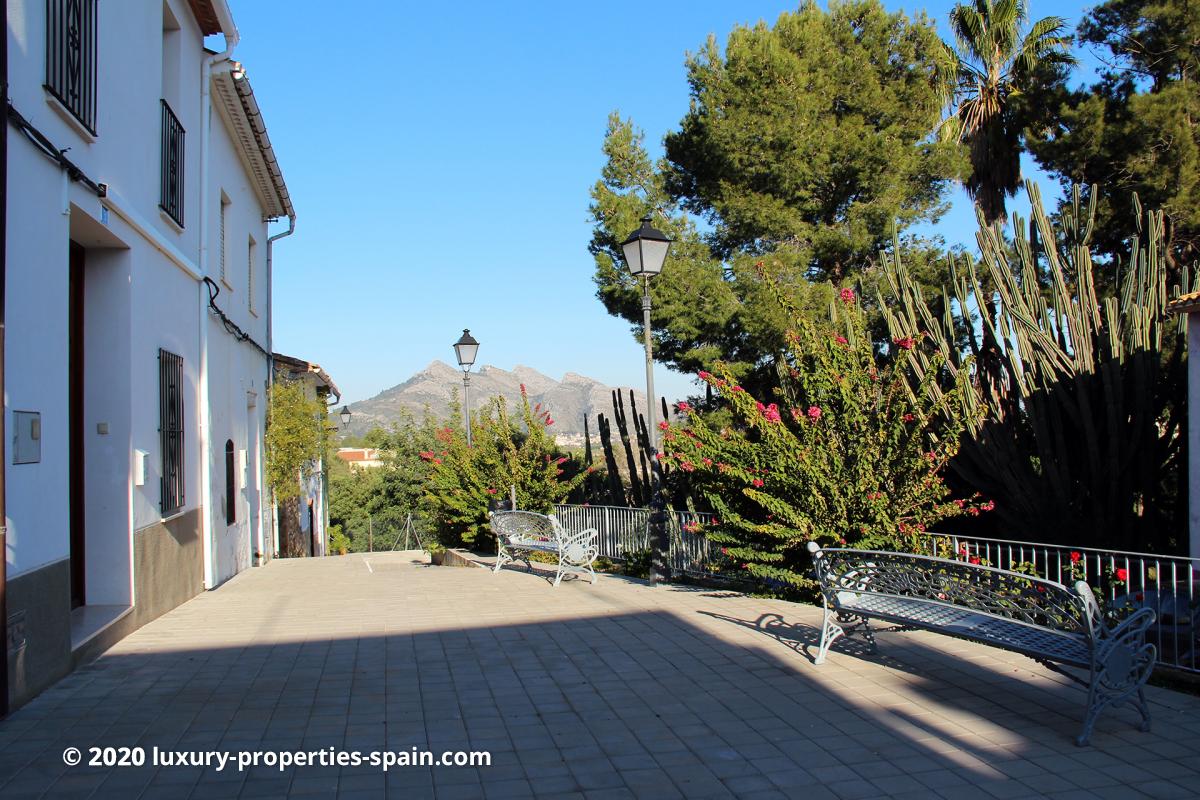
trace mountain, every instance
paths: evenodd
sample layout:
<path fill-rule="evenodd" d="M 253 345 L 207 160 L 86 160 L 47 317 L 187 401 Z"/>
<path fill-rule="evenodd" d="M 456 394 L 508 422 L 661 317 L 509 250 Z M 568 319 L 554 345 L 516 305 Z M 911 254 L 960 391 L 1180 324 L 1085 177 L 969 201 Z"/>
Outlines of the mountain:
<path fill-rule="evenodd" d="M 574 373 L 567 373 L 559 382 L 529 367 L 517 366 L 511 372 L 489 365 L 471 373 L 469 398 L 472 409 L 478 410 L 497 394 L 506 398 L 510 411 L 519 408 L 521 383 L 525 385 L 531 401 L 549 409 L 554 422 L 553 431 L 562 444 L 583 444 L 584 418 L 586 414 L 592 437 L 597 435 L 596 417 L 599 412 L 613 418 L 611 388 L 593 379 Z M 453 391 L 462 396 L 462 371 L 443 362 L 436 360 L 407 380 L 369 399 L 350 404 L 352 418 L 344 433 L 359 437 L 375 427 L 388 427 L 400 419 L 402 410 L 407 410 L 419 421 L 427 412 L 439 417 L 446 417 Z M 645 392 L 634 390 L 638 411 L 645 413 Z M 628 413 L 628 388 L 622 389 Z"/>

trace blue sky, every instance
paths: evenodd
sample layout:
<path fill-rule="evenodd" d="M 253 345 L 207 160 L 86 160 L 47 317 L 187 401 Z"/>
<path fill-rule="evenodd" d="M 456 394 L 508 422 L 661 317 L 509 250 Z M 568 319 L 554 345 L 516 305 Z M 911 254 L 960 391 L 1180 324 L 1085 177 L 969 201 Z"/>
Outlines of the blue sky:
<path fill-rule="evenodd" d="M 362 400 L 405 379 L 436 358 L 453 364 L 452 344 L 467 326 L 481 343 L 479 362 L 510 369 L 521 363 L 556 378 L 573 371 L 613 385 L 645 388 L 643 351 L 625 322 L 608 316 L 594 294 L 587 195 L 602 166 L 601 145 L 607 116 L 613 109 L 636 120 L 654 150 L 688 109 L 684 57 L 714 32 L 722 43 L 734 24 L 773 21 L 796 2 L 697 0 L 658 2 L 479 4 L 364 2 L 349 4 L 295 0 L 285 5 L 236 0 L 230 3 L 243 40 L 235 55 L 247 68 L 297 210 L 298 232 L 276 244 L 274 276 L 275 350 L 322 364 L 351 401 Z M 960 192 L 952 212 L 935 228 L 950 242 L 973 242 L 974 216 Z M 694 384 L 658 365 L 655 388 L 670 399 L 685 396 Z M 950 2 L 886 2 L 911 14 L 925 9 L 943 31 Z M 1060 14 L 1074 24 L 1084 5 L 1031 2 L 1031 17 Z"/>

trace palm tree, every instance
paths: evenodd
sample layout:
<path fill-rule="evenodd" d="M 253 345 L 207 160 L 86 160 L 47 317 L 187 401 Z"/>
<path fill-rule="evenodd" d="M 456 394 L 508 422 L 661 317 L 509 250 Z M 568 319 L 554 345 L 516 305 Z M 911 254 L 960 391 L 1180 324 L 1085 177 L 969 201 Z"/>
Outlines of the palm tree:
<path fill-rule="evenodd" d="M 956 138 L 969 147 L 970 173 L 964 183 L 969 195 L 977 202 L 988 222 L 1006 220 L 1005 199 L 1019 187 L 1022 120 L 1017 98 L 1039 83 L 1049 68 L 1076 63 L 1067 49 L 1071 41 L 1063 17 L 1046 17 L 1033 24 L 1022 38 L 1021 32 L 1028 20 L 1025 0 L 969 0 L 954 6 L 949 16 L 957 48 L 943 45 L 941 77 L 946 97 L 947 116 L 939 132 L 945 138 Z"/>

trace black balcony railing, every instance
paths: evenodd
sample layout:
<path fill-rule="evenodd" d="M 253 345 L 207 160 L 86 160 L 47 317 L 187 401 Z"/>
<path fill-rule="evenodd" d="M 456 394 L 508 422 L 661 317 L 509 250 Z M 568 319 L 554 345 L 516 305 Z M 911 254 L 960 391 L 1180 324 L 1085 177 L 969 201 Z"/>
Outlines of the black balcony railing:
<path fill-rule="evenodd" d="M 167 102 L 162 100 L 161 163 L 160 206 L 180 227 L 184 226 L 184 177 L 185 131 Z"/>
<path fill-rule="evenodd" d="M 46 0 L 47 17 L 46 78 L 45 88 L 94 135 L 96 126 L 97 60 L 97 0 Z"/>

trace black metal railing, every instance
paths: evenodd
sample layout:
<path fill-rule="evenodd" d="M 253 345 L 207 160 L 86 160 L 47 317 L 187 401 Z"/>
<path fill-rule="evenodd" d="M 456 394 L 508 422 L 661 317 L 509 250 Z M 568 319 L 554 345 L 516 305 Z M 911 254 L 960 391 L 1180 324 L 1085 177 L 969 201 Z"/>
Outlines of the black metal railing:
<path fill-rule="evenodd" d="M 184 227 L 184 179 L 185 131 L 166 100 L 162 100 L 161 161 L 160 206 L 177 224 Z"/>
<path fill-rule="evenodd" d="M 90 133 L 95 134 L 97 79 L 97 0 L 47 0 L 46 88 Z"/>
<path fill-rule="evenodd" d="M 160 507 L 164 516 L 181 508 L 184 503 L 184 439 L 183 358 L 167 351 L 159 349 L 160 441 L 162 461 Z"/>

